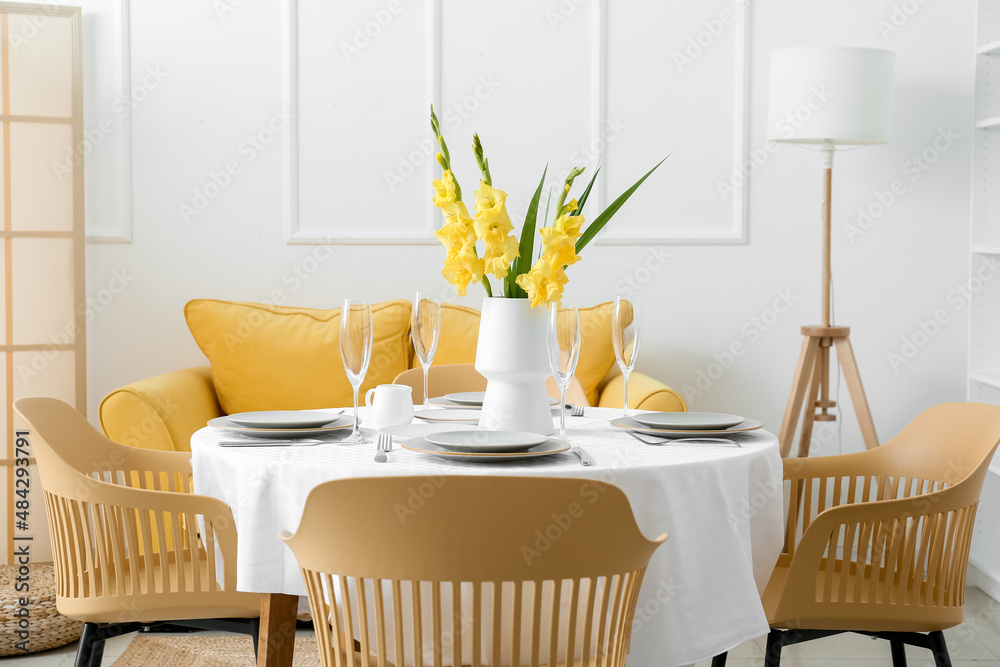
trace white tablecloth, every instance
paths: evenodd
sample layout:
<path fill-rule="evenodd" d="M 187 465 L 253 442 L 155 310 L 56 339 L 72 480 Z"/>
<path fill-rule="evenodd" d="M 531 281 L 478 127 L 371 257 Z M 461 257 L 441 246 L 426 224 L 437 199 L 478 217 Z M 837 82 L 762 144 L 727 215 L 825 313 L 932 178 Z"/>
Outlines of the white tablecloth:
<path fill-rule="evenodd" d="M 769 631 L 759 597 L 779 554 L 783 538 L 781 464 L 776 437 L 764 430 L 738 437 L 742 448 L 696 444 L 644 445 L 608 423 L 608 419 L 620 415 L 620 410 L 588 408 L 586 418 L 567 417 L 567 437 L 590 452 L 596 464 L 585 468 L 570 454 L 502 464 L 468 464 L 446 461 L 394 447 L 387 464 L 374 463 L 374 445 L 327 444 L 316 446 L 251 448 L 218 447 L 221 431 L 204 427 L 192 437 L 195 492 L 219 498 L 231 506 L 238 529 L 237 587 L 244 592 L 306 594 L 293 554 L 278 537 L 279 530 L 296 531 L 308 492 L 319 483 L 335 479 L 384 475 L 532 475 L 602 480 L 620 487 L 629 498 L 640 529 L 651 538 L 668 531 L 670 539 L 656 551 L 648 568 L 635 615 L 629 665 L 639 667 L 674 667 L 707 658 Z"/>

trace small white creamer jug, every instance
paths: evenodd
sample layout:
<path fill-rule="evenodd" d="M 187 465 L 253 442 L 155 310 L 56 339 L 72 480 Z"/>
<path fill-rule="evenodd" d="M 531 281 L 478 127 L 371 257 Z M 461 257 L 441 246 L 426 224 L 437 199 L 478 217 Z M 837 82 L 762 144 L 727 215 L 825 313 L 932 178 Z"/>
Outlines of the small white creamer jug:
<path fill-rule="evenodd" d="M 367 391 L 365 397 L 365 403 L 371 411 L 371 418 L 377 427 L 382 428 L 392 426 L 410 424 L 413 419 L 412 387 L 406 385 L 394 384 L 381 384 Z"/>

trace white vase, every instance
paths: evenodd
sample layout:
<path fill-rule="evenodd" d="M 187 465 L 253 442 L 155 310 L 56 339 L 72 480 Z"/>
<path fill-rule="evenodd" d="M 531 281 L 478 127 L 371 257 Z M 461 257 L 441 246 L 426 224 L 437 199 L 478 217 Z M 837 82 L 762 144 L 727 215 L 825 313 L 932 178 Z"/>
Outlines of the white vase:
<path fill-rule="evenodd" d="M 552 415 L 545 382 L 550 375 L 546 347 L 546 309 L 542 307 L 531 308 L 529 299 L 488 297 L 483 300 L 475 367 L 488 381 L 479 425 L 489 429 L 525 431 L 548 435 L 554 432 Z"/>

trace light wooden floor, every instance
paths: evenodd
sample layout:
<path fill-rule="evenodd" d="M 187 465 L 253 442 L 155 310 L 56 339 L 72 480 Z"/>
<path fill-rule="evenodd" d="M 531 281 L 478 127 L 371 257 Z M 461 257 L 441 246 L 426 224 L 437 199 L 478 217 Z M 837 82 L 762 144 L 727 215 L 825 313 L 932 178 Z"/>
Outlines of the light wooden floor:
<path fill-rule="evenodd" d="M 1000 604 L 977 589 L 970 588 L 967 593 L 964 624 L 946 632 L 954 667 L 1000 667 Z M 842 635 L 783 649 L 782 667 L 891 667 L 888 642 L 876 641 L 854 635 Z M 75 644 L 63 648 L 22 658 L 2 659 L 4 665 L 23 665 L 27 667 L 71 667 L 75 651 Z M 745 643 L 730 653 L 729 667 L 761 667 L 763 663 L 764 638 L 759 638 Z M 127 635 L 107 642 L 104 665 L 109 666 L 125 649 L 135 635 Z M 915 667 L 934 667 L 928 652 L 907 647 L 908 664 Z M 709 661 L 699 662 L 697 667 L 708 667 Z"/>

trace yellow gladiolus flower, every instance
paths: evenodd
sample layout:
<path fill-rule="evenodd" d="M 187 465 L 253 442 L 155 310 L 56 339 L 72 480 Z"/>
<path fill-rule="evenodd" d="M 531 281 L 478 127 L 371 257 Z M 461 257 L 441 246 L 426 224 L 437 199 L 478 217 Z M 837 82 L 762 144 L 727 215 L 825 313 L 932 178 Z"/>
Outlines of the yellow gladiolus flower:
<path fill-rule="evenodd" d="M 456 286 L 458 295 L 464 296 L 469 282 L 481 280 L 484 272 L 484 261 L 476 256 L 475 246 L 477 241 L 473 219 L 469 216 L 464 203 L 454 202 L 456 215 L 451 216 L 441 228 L 434 234 L 446 248 L 447 254 L 442 274 L 449 283 Z"/>
<path fill-rule="evenodd" d="M 474 246 L 477 239 L 474 228 L 473 220 L 469 217 L 462 202 L 458 202 L 457 205 L 459 209 L 458 214 L 448 218 L 446 222 L 439 230 L 435 231 L 435 235 L 450 253 L 454 249 L 464 246 Z"/>
<path fill-rule="evenodd" d="M 582 216 L 574 216 L 562 215 L 552 227 L 543 228 L 539 230 L 542 240 L 542 256 L 548 260 L 553 266 L 560 268 L 574 264 L 581 259 L 575 249 L 576 243 L 581 235 L 581 230 L 584 220 Z"/>
<path fill-rule="evenodd" d="M 436 179 L 432 182 L 435 192 L 433 200 L 434 205 L 442 209 L 446 216 L 451 217 L 463 212 L 468 217 L 467 210 L 462 202 L 458 200 L 456 184 L 453 174 L 450 170 L 445 170 L 442 175 L 442 179 Z"/>
<path fill-rule="evenodd" d="M 578 200 L 574 199 L 569 202 L 563 206 L 559 214 L 561 216 L 568 215 L 575 211 L 579 206 L 577 201 Z"/>
<path fill-rule="evenodd" d="M 487 243 L 484 256 L 485 272 L 495 276 L 500 279 L 506 278 L 513 260 L 519 256 L 519 244 L 516 237 L 511 235 L 502 239 L 497 243 Z"/>
<path fill-rule="evenodd" d="M 547 260 L 543 257 L 536 262 L 528 273 L 518 276 L 516 282 L 526 292 L 531 300 L 531 307 L 561 301 L 564 287 L 568 281 L 568 277 L 561 267 L 556 268 Z"/>
<path fill-rule="evenodd" d="M 442 274 L 449 283 L 456 287 L 456 293 L 460 296 L 465 296 L 468 283 L 481 280 L 483 273 L 483 260 L 477 258 L 471 254 L 462 252 L 454 255 L 450 254 L 446 257 L 445 264 Z"/>
<path fill-rule="evenodd" d="M 489 185 L 484 180 L 475 195 L 475 209 L 477 213 L 474 224 L 475 233 L 485 244 L 484 262 L 485 272 L 493 275 L 500 279 L 505 278 L 514 259 L 519 256 L 519 246 L 517 238 L 512 234 L 514 229 L 505 206 L 506 193 Z"/>

